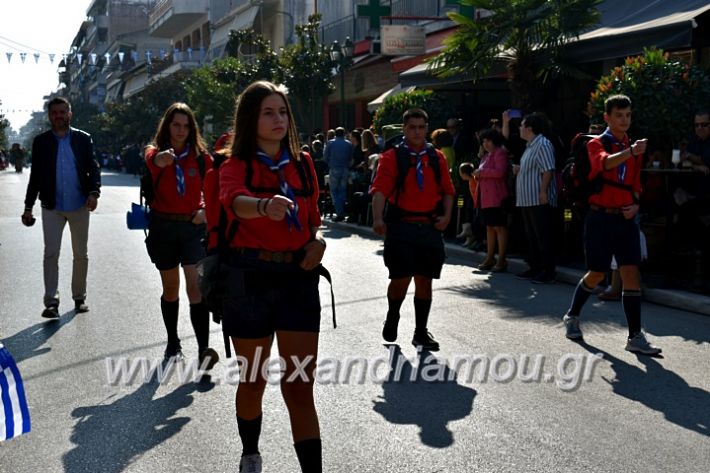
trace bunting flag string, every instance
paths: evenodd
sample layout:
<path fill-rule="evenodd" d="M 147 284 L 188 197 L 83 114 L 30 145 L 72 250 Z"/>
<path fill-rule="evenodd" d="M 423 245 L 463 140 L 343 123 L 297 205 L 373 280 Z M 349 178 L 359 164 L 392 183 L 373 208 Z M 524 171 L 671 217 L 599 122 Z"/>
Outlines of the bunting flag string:
<path fill-rule="evenodd" d="M 79 52 L 67 53 L 51 53 L 18 51 L 8 51 L 4 53 L 8 64 L 13 65 L 20 64 L 13 60 L 18 56 L 22 65 L 34 65 L 47 61 L 51 64 L 55 64 L 55 58 L 60 55 L 63 65 L 75 64 L 81 67 L 85 61 L 92 67 L 101 67 L 106 68 L 114 60 L 123 65 L 127 55 L 136 64 L 142 55 L 136 50 L 127 51 L 107 52 L 102 55 L 92 52 L 87 54 Z M 189 47 L 183 50 L 176 48 L 169 50 L 162 48 L 155 50 L 144 50 L 142 57 L 149 66 L 156 60 L 177 62 L 186 61 L 197 61 L 202 62 L 207 54 L 205 48 L 194 49 Z M 28 54 L 34 58 L 34 62 L 26 62 Z M 103 63 L 98 59 L 103 58 Z"/>

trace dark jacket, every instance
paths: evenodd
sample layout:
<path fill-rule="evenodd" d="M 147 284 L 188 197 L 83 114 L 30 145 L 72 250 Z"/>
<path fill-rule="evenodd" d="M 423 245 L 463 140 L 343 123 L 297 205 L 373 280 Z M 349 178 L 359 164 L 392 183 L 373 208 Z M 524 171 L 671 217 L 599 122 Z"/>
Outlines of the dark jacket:
<path fill-rule="evenodd" d="M 54 209 L 56 197 L 56 174 L 58 145 L 57 140 L 52 131 L 49 130 L 35 137 L 32 147 L 32 160 L 31 171 L 25 201 L 25 208 L 31 209 L 36 201 L 38 194 L 43 208 Z M 70 145 L 75 157 L 79 181 L 83 192 L 87 196 L 92 193 L 98 197 L 100 193 L 101 179 L 99 167 L 94 155 L 93 143 L 89 134 L 79 129 L 71 128 Z"/>

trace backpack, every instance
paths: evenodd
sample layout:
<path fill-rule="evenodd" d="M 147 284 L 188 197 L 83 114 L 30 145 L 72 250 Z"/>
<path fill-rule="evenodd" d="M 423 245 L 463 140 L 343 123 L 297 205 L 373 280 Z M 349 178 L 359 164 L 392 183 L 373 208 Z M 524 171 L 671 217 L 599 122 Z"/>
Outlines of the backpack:
<path fill-rule="evenodd" d="M 562 195 L 566 206 L 573 208 L 587 208 L 588 200 L 591 195 L 601 192 L 603 185 L 613 181 L 605 181 L 601 173 L 594 178 L 590 180 L 589 175 L 591 171 L 591 162 L 588 153 L 587 144 L 591 139 L 599 138 L 608 154 L 611 153 L 611 142 L 603 135 L 589 135 L 580 133 L 572 139 L 570 155 L 561 171 Z M 616 182 L 615 184 L 627 188 L 628 186 Z"/>

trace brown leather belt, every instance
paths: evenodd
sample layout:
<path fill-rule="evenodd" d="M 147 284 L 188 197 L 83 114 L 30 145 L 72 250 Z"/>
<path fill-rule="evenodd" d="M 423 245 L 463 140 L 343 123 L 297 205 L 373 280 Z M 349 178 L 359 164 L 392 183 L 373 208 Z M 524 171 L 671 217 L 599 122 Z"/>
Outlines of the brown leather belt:
<path fill-rule="evenodd" d="M 189 222 L 194 218 L 194 214 L 183 214 L 169 213 L 151 210 L 150 215 L 157 217 L 164 220 L 184 222 Z"/>
<path fill-rule="evenodd" d="M 592 210 L 610 214 L 620 214 L 624 211 L 620 208 L 612 208 L 604 207 L 592 204 L 590 204 L 590 209 Z"/>
<path fill-rule="evenodd" d="M 433 225 L 434 223 L 434 219 L 430 217 L 425 217 L 405 216 L 400 219 L 401 222 L 411 223 L 424 224 Z"/>
<path fill-rule="evenodd" d="M 265 250 L 245 248 L 233 248 L 236 252 L 247 257 L 255 258 L 260 261 L 272 263 L 282 263 L 289 264 L 297 261 L 296 254 L 295 252 L 276 252 Z"/>

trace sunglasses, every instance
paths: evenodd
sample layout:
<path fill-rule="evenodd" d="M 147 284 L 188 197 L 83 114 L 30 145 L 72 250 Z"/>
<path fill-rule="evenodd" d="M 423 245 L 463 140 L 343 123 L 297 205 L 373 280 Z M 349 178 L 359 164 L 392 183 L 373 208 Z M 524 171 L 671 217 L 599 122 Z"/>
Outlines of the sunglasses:
<path fill-rule="evenodd" d="M 705 128 L 709 126 L 710 126 L 710 122 L 703 122 L 699 123 L 695 123 L 694 126 L 696 128 Z"/>

